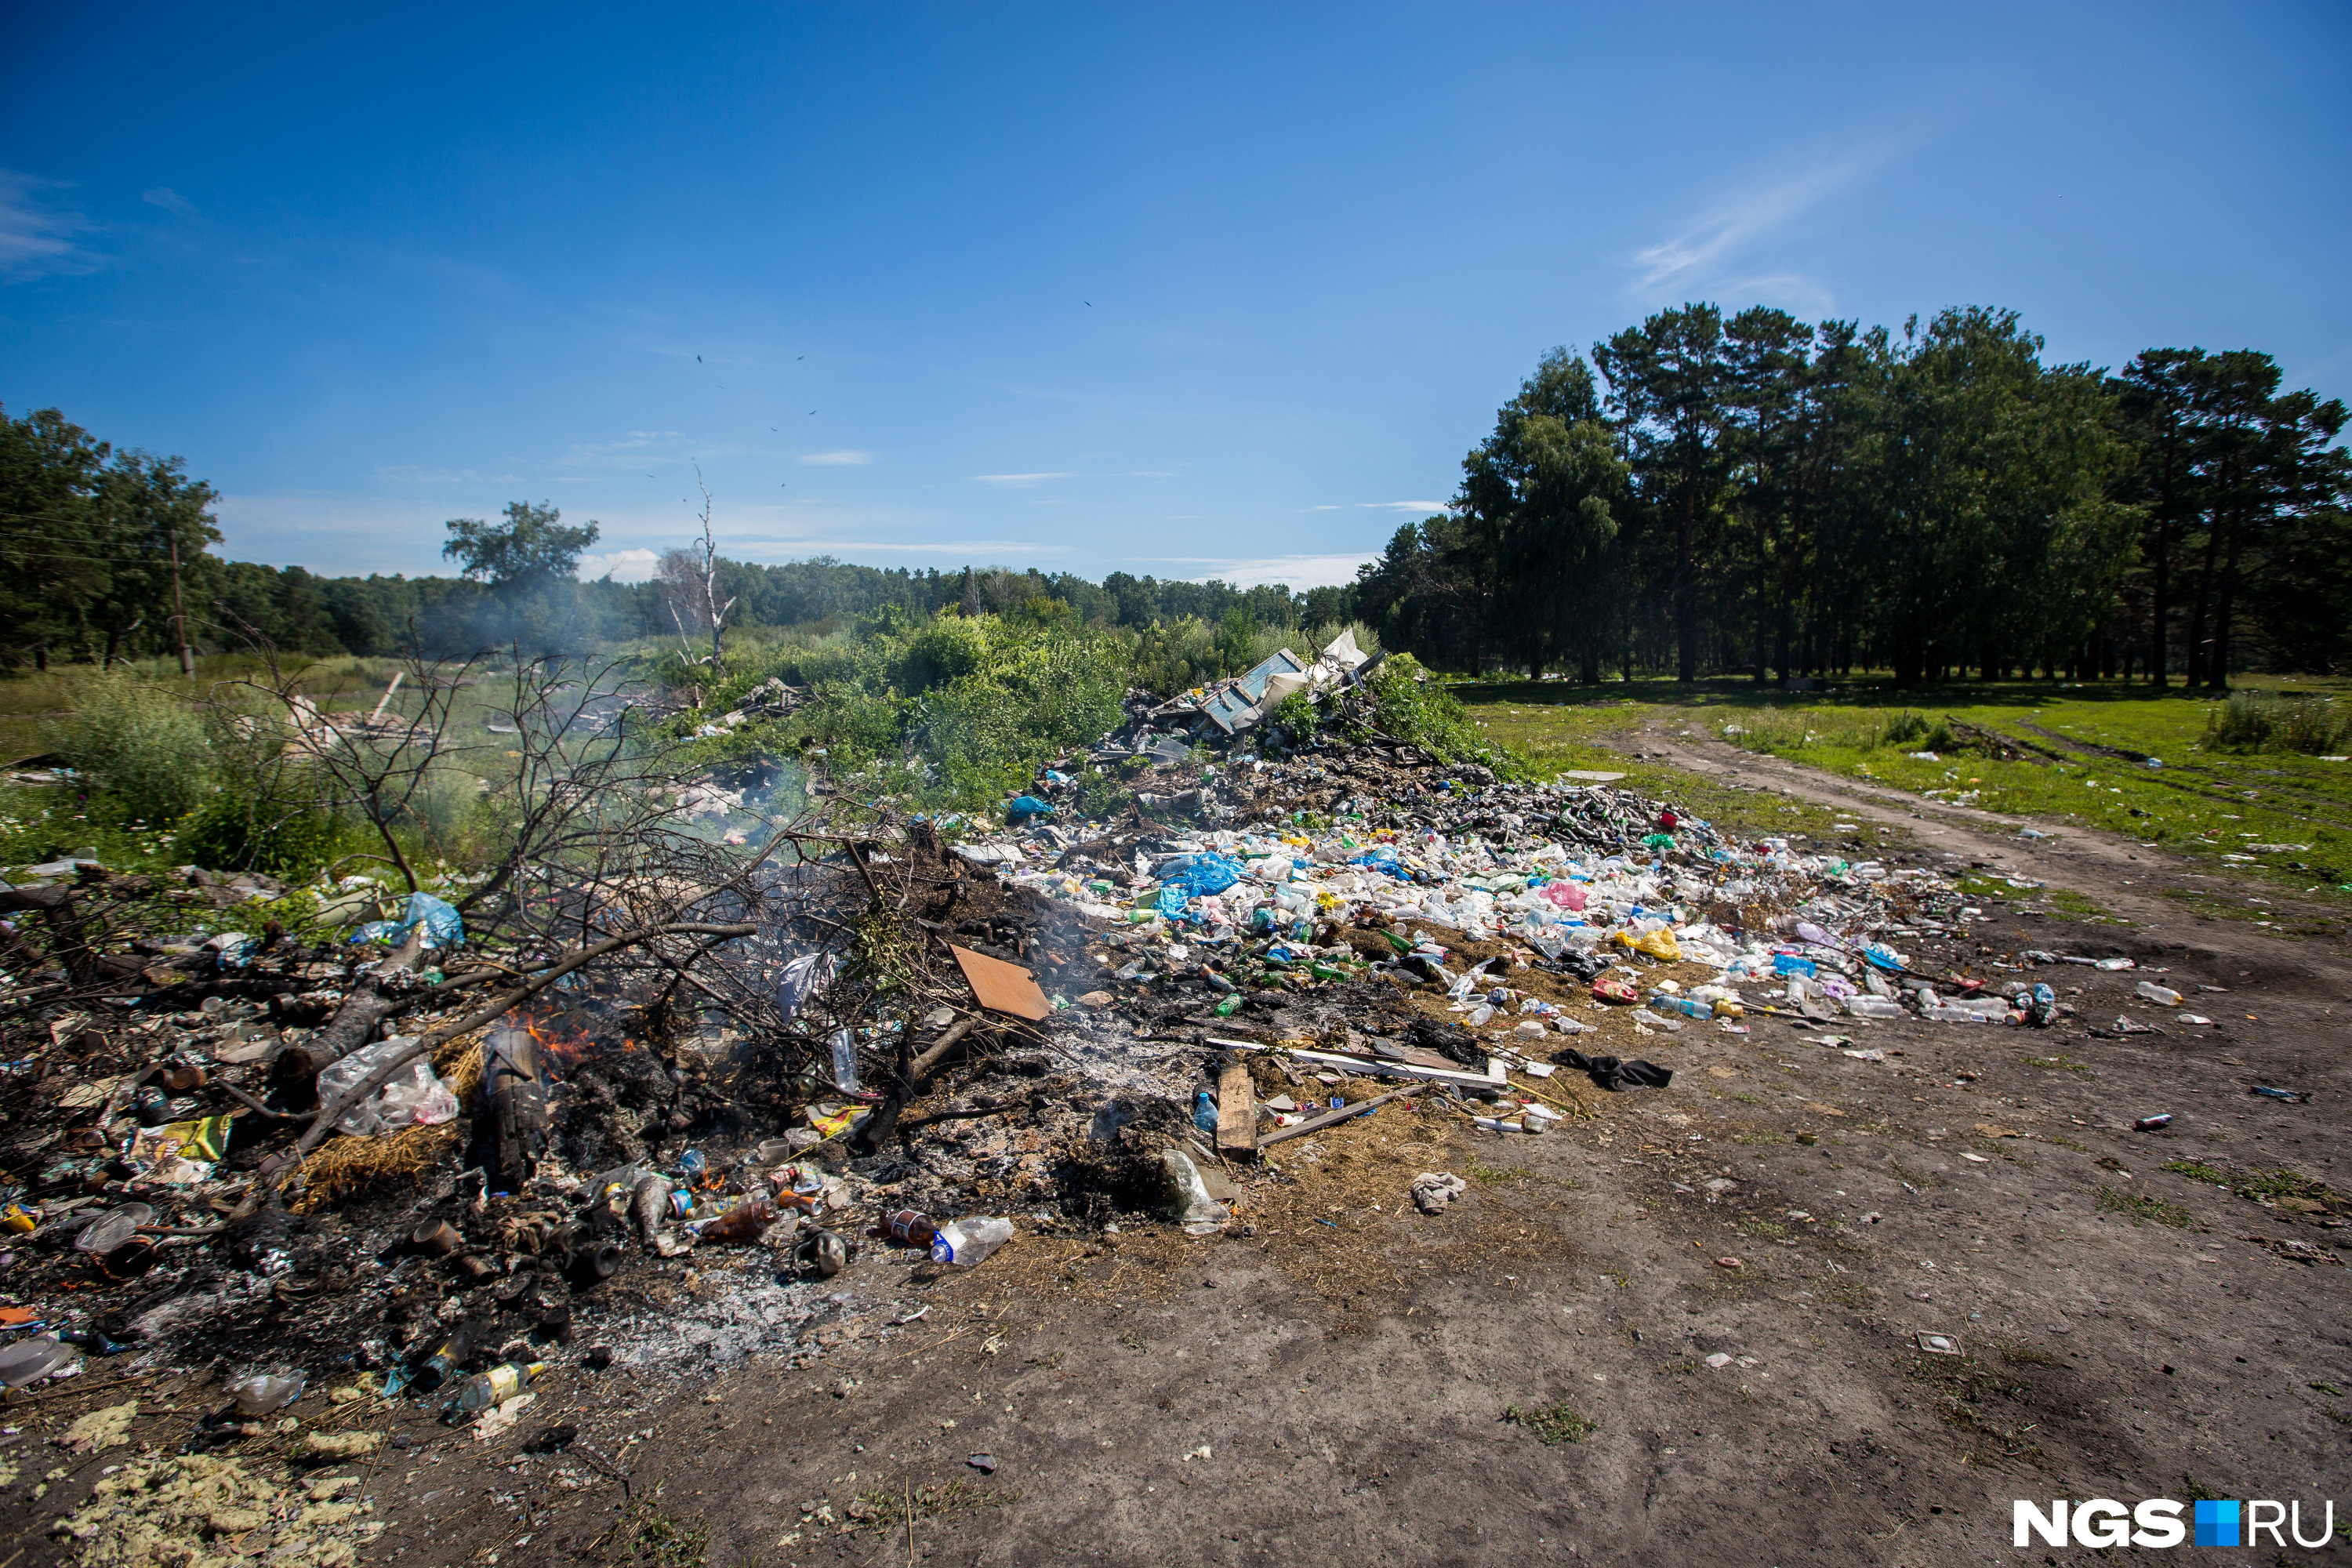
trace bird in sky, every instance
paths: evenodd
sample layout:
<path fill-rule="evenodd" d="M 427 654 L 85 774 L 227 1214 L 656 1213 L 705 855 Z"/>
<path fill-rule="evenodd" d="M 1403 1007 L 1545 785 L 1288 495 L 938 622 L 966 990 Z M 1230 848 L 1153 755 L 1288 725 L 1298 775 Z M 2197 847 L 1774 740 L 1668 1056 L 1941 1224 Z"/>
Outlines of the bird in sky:
<path fill-rule="evenodd" d="M 816 414 L 817 410 L 809 410 L 809 414 L 812 417 Z"/>
<path fill-rule="evenodd" d="M 1091 308 L 1091 301 L 1082 301 L 1087 308 Z"/>
<path fill-rule="evenodd" d="M 805 356 L 804 354 L 796 356 L 796 361 L 804 360 Z"/>
<path fill-rule="evenodd" d="M 703 363 L 703 357 L 698 353 L 696 356 L 698 363 Z"/>

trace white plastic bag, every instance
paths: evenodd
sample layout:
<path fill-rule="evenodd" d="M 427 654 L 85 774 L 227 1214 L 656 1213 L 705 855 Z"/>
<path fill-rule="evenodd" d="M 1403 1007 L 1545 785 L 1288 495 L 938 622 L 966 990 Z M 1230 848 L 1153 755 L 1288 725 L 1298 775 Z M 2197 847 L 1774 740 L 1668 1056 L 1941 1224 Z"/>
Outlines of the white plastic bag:
<path fill-rule="evenodd" d="M 459 1108 L 454 1093 L 433 1072 L 429 1061 L 421 1058 L 404 1068 L 360 1104 L 348 1109 L 336 1123 L 339 1131 L 349 1136 L 370 1137 L 413 1124 L 432 1124 L 453 1120 Z M 327 1103 L 415 1043 L 415 1037 L 394 1037 L 349 1054 L 323 1069 L 317 1078 L 320 1101 Z"/>

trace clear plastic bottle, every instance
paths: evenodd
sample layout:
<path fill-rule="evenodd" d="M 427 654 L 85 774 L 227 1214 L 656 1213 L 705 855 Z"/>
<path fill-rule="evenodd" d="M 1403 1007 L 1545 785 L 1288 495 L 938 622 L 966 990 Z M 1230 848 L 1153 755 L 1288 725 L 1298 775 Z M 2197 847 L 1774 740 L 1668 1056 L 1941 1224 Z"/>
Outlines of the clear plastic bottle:
<path fill-rule="evenodd" d="M 1008 1218 L 975 1217 L 957 1220 L 939 1228 L 930 1244 L 933 1261 L 970 1267 L 979 1264 L 1013 1236 L 1013 1226 Z"/>
<path fill-rule="evenodd" d="M 508 1361 L 459 1384 L 442 1407 L 455 1416 L 474 1415 L 515 1395 L 544 1374 L 547 1366 L 544 1363 L 520 1363 Z"/>
<path fill-rule="evenodd" d="M 1904 1016 L 1902 1007 L 1890 998 L 1870 995 L 1857 995 L 1845 998 L 1844 1006 L 1849 1016 L 1860 1018 L 1883 1020 L 1898 1018 Z"/>
<path fill-rule="evenodd" d="M 262 1374 L 249 1377 L 229 1386 L 226 1391 L 235 1402 L 240 1414 L 249 1417 L 268 1414 L 292 1403 L 301 1395 L 306 1383 L 304 1375 L 298 1373 L 290 1374 Z"/>
<path fill-rule="evenodd" d="M 2178 1005 L 2183 999 L 2182 994 L 2151 981 L 2144 980 L 2136 984 L 2135 993 L 2140 997 L 2165 1006 Z"/>
<path fill-rule="evenodd" d="M 1654 994 L 1649 999 L 1649 1006 L 1656 1012 L 1703 1020 L 1712 1016 L 1712 1011 L 1708 1005 L 1685 997 L 1676 996 L 1663 992 Z"/>

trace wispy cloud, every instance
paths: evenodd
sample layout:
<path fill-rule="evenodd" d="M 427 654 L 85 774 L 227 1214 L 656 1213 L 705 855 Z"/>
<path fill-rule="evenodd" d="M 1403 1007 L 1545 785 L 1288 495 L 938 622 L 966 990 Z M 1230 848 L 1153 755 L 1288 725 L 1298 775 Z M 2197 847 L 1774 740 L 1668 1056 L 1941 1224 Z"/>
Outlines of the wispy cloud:
<path fill-rule="evenodd" d="M 1635 253 L 1632 260 L 1638 272 L 1635 291 L 1656 295 L 1733 291 L 1790 298 L 1813 298 L 1826 307 L 1828 291 L 1811 279 L 1792 272 L 1741 277 L 1729 275 L 1750 247 L 1894 161 L 1909 145 L 1906 140 L 1881 136 L 1866 150 L 1850 150 L 1829 155 L 1792 176 L 1741 189 L 1715 202 L 1670 237 Z"/>
<path fill-rule="evenodd" d="M 1371 510 L 1386 510 L 1418 512 L 1424 515 L 1445 512 L 1449 507 L 1449 502 L 1435 500 L 1393 500 L 1381 502 L 1359 503 L 1360 508 Z"/>
<path fill-rule="evenodd" d="M 144 202 L 184 217 L 195 216 L 197 210 L 193 204 L 170 187 L 161 186 L 142 192 L 142 198 Z"/>
<path fill-rule="evenodd" d="M 1075 476 L 1068 472 L 1033 472 L 1025 473 L 986 474 L 972 476 L 974 481 L 1003 488 L 1030 488 L 1043 482 L 1070 478 Z"/>
<path fill-rule="evenodd" d="M 624 437 L 612 441 L 573 444 L 559 462 L 569 467 L 626 467 L 649 458 L 647 454 L 673 453 L 684 437 L 680 431 L 628 431 Z"/>
<path fill-rule="evenodd" d="M 798 459 L 801 463 L 820 466 L 864 466 L 872 464 L 876 455 L 869 451 L 851 449 L 836 449 L 801 455 Z"/>
<path fill-rule="evenodd" d="M 96 268 L 98 258 L 80 246 L 77 237 L 98 226 L 79 214 L 47 205 L 41 197 L 44 191 L 61 188 L 60 184 L 11 170 L 0 170 L 0 276 L 23 280 L 46 275 L 84 273 Z"/>
<path fill-rule="evenodd" d="M 378 466 L 375 472 L 377 479 L 394 482 L 434 484 L 497 483 L 521 483 L 520 476 L 510 474 L 489 474 L 468 469 L 429 468 L 412 464 Z"/>

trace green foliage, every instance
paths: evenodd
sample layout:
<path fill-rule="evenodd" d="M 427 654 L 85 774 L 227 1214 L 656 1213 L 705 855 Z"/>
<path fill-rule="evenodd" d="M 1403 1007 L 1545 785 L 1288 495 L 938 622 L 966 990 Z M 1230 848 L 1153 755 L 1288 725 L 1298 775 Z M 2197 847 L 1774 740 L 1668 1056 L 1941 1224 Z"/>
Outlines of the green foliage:
<path fill-rule="evenodd" d="M 2103 1184 L 2095 1191 L 2099 1208 L 2128 1217 L 2136 1226 L 2150 1221 L 2176 1228 L 2187 1228 L 2193 1223 L 2189 1213 L 2185 1208 L 2152 1198 L 2123 1193 Z"/>
<path fill-rule="evenodd" d="M 791 749 L 823 749 L 833 770 L 934 802 L 974 809 L 1027 784 L 1042 762 L 1093 742 L 1119 723 L 1129 671 L 1125 647 L 1118 637 L 1077 626 L 1048 605 L 1014 616 L 943 615 L 923 622 L 898 613 L 877 617 L 864 636 L 839 636 L 782 647 L 720 689 L 719 702 L 772 675 L 813 689 L 813 700 L 777 726 L 747 725 L 727 739 L 699 742 L 689 760 L 750 759 Z"/>
<path fill-rule="evenodd" d="M 1491 741 L 1450 689 L 1430 679 L 1419 662 L 1409 654 L 1392 654 L 1365 683 L 1374 700 L 1372 717 L 1362 733 L 1418 745 L 1454 763 L 1474 763 L 1489 767 L 1504 777 L 1518 777 L 1529 771 L 1526 761 Z M 1342 722 L 1335 727 L 1346 734 L 1352 727 Z"/>
<path fill-rule="evenodd" d="M 1884 733 L 1885 743 L 1914 751 L 1945 752 L 1956 749 L 1956 739 L 1945 720 L 1929 721 L 1923 715 L 1906 710 L 1887 721 Z"/>
<path fill-rule="evenodd" d="M 1514 1405 L 1506 1408 L 1503 1419 L 1528 1429 L 1547 1446 L 1556 1446 L 1563 1442 L 1580 1443 L 1600 1426 L 1599 1423 L 1584 1416 L 1564 1400 L 1549 1405 L 1525 1408 Z"/>
<path fill-rule="evenodd" d="M 600 526 L 593 521 L 583 527 L 562 525 L 559 510 L 551 504 L 517 501 L 507 504 L 503 523 L 477 519 L 452 519 L 446 524 L 450 537 L 442 550 L 443 557 L 461 563 L 463 577 L 500 586 L 540 587 L 571 576 L 581 554 L 600 537 Z"/>
<path fill-rule="evenodd" d="M 2207 731 L 2200 743 L 2206 751 L 2250 753 L 2270 751 L 2312 755 L 2330 754 L 2352 739 L 2352 721 L 2342 721 L 2333 700 L 2305 697 L 2289 698 L 2254 691 L 2241 691 L 2209 711 Z"/>
<path fill-rule="evenodd" d="M 234 783 L 215 793 L 179 826 L 173 851 L 185 861 L 217 870 L 253 870 L 289 880 L 307 879 L 341 858 L 370 848 L 372 842 L 356 826 L 299 800 L 272 800 Z"/>
<path fill-rule="evenodd" d="M 173 822 L 194 810 L 213 790 L 217 776 L 211 742 L 203 721 L 182 696 L 168 687 L 116 672 L 87 682 L 78 693 L 72 717 L 46 726 L 44 742 L 88 775 L 125 819 L 156 826 Z"/>

